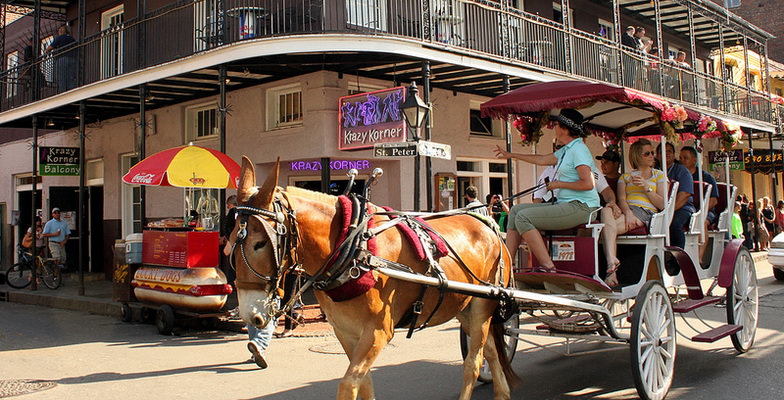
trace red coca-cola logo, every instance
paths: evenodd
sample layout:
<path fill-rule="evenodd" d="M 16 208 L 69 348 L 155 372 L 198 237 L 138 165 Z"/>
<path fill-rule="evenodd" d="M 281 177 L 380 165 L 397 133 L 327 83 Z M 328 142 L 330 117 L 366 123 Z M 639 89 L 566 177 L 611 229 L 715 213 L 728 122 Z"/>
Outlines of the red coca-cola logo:
<path fill-rule="evenodd" d="M 154 174 L 150 174 L 140 173 L 131 178 L 131 182 L 133 183 L 146 184 L 152 184 L 153 182 Z"/>

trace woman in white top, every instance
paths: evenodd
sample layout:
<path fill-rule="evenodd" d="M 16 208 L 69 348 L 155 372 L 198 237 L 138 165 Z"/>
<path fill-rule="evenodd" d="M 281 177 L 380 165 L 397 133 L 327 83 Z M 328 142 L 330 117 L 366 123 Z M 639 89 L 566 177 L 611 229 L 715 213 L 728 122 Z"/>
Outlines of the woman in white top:
<path fill-rule="evenodd" d="M 607 264 L 607 269 L 605 282 L 610 286 L 618 286 L 618 281 L 616 275 L 620 262 L 617 257 L 616 241 L 617 235 L 622 234 L 641 226 L 648 225 L 653 214 L 664 208 L 667 185 L 667 176 L 661 171 L 653 168 L 654 162 L 654 152 L 651 142 L 645 139 L 640 139 L 631 145 L 629 152 L 629 161 L 633 170 L 622 175 L 618 181 L 617 194 L 618 203 L 623 214 L 614 220 L 609 220 L 602 231 L 602 235 Z"/>

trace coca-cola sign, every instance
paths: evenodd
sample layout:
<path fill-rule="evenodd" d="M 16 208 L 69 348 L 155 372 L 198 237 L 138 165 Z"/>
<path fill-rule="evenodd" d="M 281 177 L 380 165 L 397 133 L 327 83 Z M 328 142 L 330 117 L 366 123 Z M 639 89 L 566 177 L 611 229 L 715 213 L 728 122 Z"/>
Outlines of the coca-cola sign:
<path fill-rule="evenodd" d="M 131 178 L 131 183 L 136 184 L 153 184 L 154 179 L 155 175 L 154 174 L 146 173 L 138 173 Z"/>

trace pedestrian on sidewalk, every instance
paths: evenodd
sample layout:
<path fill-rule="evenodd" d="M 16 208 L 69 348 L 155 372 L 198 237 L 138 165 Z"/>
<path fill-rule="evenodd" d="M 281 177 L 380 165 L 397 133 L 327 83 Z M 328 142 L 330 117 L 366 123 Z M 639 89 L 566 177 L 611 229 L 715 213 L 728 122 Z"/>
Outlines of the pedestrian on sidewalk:
<path fill-rule="evenodd" d="M 268 365 L 264 353 L 270 342 L 277 324 L 277 319 L 271 319 L 269 323 L 261 329 L 258 328 L 252 324 L 246 322 L 246 327 L 249 338 L 247 345 L 248 350 L 251 352 L 251 360 L 256 363 L 260 369 L 265 369 Z M 226 220 L 223 226 L 223 237 L 225 244 L 222 252 L 228 257 L 232 257 L 232 248 L 228 240 L 236 225 L 237 208 L 237 198 L 235 194 L 227 198 L 227 206 L 228 210 Z M 233 279 L 229 282 L 233 285 Z"/>
<path fill-rule="evenodd" d="M 48 245 L 52 258 L 56 259 L 62 270 L 63 269 L 67 260 L 65 246 L 70 236 L 71 232 L 66 221 L 61 220 L 61 211 L 59 207 L 54 207 L 51 212 L 52 218 L 45 224 L 42 236 L 48 239 Z"/>

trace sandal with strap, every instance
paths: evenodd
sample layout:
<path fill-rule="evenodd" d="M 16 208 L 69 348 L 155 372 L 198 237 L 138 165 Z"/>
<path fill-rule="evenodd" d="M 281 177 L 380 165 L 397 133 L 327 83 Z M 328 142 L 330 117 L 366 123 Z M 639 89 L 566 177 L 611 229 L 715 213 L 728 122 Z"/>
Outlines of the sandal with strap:
<path fill-rule="evenodd" d="M 616 260 L 615 262 L 608 263 L 607 268 L 606 277 L 604 281 L 608 286 L 614 289 L 619 286 L 619 282 L 617 278 L 616 273 L 620 265 L 620 261 Z"/>

